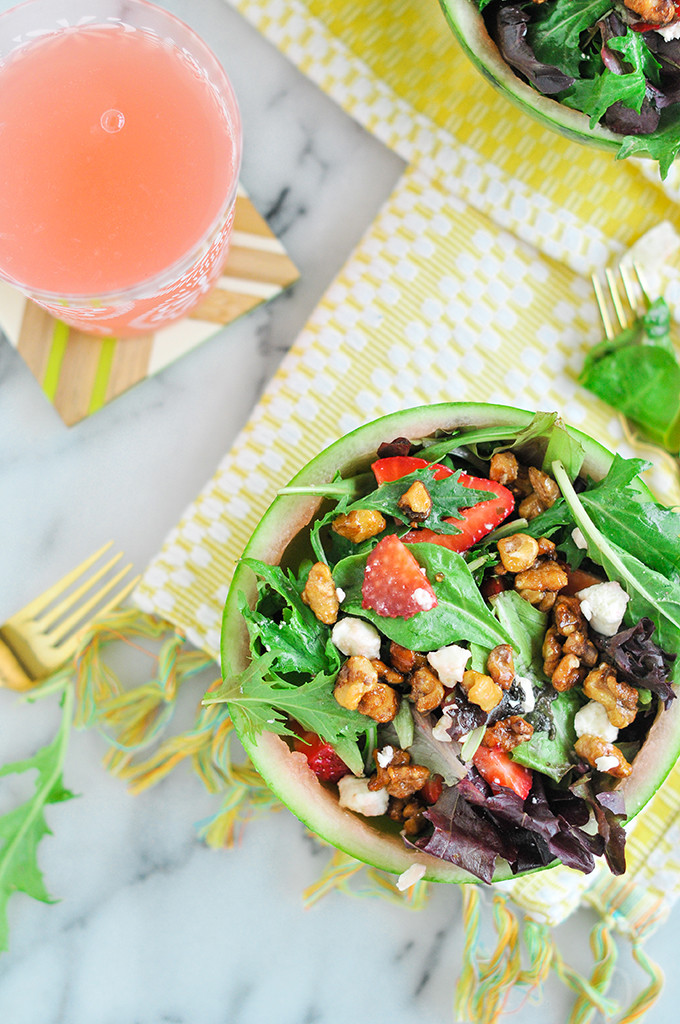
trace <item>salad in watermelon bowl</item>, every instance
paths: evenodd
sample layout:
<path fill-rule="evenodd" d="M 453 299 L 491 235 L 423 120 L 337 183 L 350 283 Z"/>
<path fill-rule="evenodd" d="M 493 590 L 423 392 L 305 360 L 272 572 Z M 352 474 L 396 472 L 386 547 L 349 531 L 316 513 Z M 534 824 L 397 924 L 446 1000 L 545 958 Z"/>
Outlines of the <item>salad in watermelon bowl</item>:
<path fill-rule="evenodd" d="M 223 683 L 205 702 L 226 702 L 245 749 L 273 792 L 318 835 L 358 859 L 402 876 L 404 886 L 418 879 L 492 882 L 561 863 L 588 873 L 602 857 L 615 875 L 625 872 L 625 825 L 650 801 L 680 752 L 680 659 L 680 514 L 656 503 L 639 476 L 646 463 L 612 454 L 588 436 L 563 424 L 557 415 L 485 404 L 451 403 L 397 412 L 359 428 L 317 455 L 277 496 L 247 545 L 228 592 L 222 632 Z"/>

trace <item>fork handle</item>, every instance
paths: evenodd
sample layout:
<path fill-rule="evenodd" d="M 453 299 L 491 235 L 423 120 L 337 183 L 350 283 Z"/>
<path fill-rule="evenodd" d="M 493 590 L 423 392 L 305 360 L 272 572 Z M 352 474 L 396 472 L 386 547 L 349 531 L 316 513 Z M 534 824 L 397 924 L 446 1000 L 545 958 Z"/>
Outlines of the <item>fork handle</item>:
<path fill-rule="evenodd" d="M 29 677 L 11 651 L 0 639 L 0 685 L 16 691 L 25 691 L 31 689 L 35 686 L 35 682 Z"/>

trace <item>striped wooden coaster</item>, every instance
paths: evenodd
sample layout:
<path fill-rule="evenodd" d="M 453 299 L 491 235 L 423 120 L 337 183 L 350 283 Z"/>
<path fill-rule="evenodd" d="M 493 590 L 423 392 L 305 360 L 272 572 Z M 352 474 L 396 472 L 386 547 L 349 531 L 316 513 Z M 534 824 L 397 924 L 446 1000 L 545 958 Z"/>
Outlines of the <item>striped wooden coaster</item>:
<path fill-rule="evenodd" d="M 186 318 L 155 333 L 127 339 L 97 338 L 65 325 L 10 286 L 0 281 L 0 324 L 10 342 L 21 354 L 46 395 L 67 425 L 74 424 L 96 411 L 135 384 L 158 371 L 194 348 L 215 333 L 217 329 L 274 297 L 298 279 L 300 273 L 243 190 L 238 191 L 230 252 L 221 277 L 197 308 Z"/>

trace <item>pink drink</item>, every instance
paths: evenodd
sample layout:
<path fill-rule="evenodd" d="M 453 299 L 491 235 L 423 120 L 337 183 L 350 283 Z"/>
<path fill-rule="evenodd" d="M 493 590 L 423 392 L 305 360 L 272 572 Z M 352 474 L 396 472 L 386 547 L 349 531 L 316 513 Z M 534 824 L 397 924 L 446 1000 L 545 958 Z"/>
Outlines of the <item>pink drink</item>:
<path fill-rule="evenodd" d="M 108 23 L 103 18 L 89 25 L 74 25 L 42 35 L 13 51 L 0 69 L 0 273 L 69 324 L 100 334 L 133 334 L 153 330 L 182 316 L 197 303 L 218 275 L 227 253 L 239 164 L 239 123 L 232 93 L 222 73 L 232 107 L 190 54 L 145 27 Z M 184 25 L 148 4 L 132 4 L 172 22 L 199 43 Z"/>

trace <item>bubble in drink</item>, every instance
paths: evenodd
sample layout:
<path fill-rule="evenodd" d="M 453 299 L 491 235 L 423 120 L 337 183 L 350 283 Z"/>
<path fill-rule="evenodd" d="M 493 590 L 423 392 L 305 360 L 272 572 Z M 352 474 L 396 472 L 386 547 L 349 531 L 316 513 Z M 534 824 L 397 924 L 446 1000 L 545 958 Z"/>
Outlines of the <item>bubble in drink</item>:
<path fill-rule="evenodd" d="M 120 131 L 123 127 L 125 123 L 125 117 L 123 113 L 117 109 L 111 108 L 103 113 L 100 119 L 101 126 L 107 133 L 114 134 Z"/>

